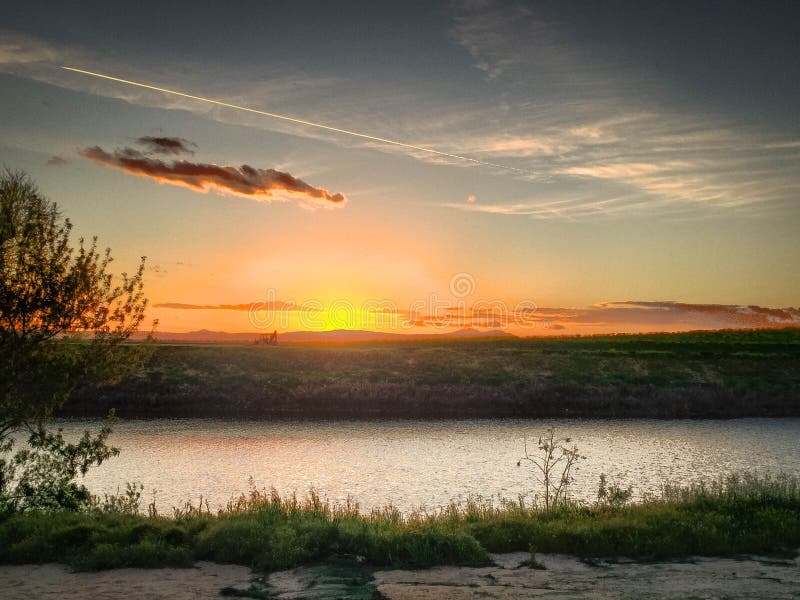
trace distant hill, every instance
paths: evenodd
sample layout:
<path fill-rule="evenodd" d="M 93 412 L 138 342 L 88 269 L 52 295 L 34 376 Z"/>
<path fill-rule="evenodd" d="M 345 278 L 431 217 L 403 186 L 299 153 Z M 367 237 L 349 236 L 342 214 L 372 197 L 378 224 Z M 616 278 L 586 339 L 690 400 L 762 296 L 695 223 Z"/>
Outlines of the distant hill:
<path fill-rule="evenodd" d="M 303 343 L 326 342 L 337 343 L 383 341 L 466 338 L 493 337 L 517 337 L 512 334 L 501 330 L 481 330 L 468 328 L 452 332 L 432 334 L 411 334 L 393 333 L 359 330 L 303 331 L 289 332 L 277 335 L 279 343 Z M 237 343 L 248 343 L 256 341 L 259 337 L 259 333 L 242 332 L 234 333 L 203 329 L 189 332 L 156 332 L 155 336 L 157 340 L 165 342 L 207 343 L 214 342 Z M 141 339 L 146 335 L 142 332 L 133 335 L 133 339 Z"/>

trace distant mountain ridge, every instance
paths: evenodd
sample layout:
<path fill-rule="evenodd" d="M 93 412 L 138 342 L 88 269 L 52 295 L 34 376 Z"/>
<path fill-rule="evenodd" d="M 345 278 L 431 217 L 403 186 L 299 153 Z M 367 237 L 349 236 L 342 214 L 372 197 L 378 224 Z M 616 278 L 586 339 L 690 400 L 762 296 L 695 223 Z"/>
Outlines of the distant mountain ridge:
<path fill-rule="evenodd" d="M 381 332 L 362 330 L 300 331 L 278 334 L 278 343 L 302 343 L 325 342 L 342 343 L 353 342 L 440 339 L 491 337 L 517 337 L 512 334 L 502 330 L 480 330 L 468 328 L 452 332 L 427 334 L 410 334 Z M 203 343 L 214 342 L 245 343 L 256 342 L 260 337 L 261 333 L 251 332 L 227 332 L 203 329 L 189 332 L 155 332 L 155 339 L 165 342 L 171 341 L 176 342 Z M 133 335 L 133 339 L 142 339 L 146 335 L 143 331 Z"/>

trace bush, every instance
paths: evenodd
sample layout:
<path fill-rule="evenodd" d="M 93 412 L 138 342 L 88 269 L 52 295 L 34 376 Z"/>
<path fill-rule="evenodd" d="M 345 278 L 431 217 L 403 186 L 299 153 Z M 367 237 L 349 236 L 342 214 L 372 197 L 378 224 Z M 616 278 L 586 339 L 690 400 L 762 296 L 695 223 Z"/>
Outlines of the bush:
<path fill-rule="evenodd" d="M 134 276 L 123 273 L 116 281 L 108 270 L 112 260 L 109 249 L 99 251 L 96 239 L 87 245 L 81 237 L 75 249 L 70 242 L 72 223 L 63 217 L 57 205 L 41 195 L 30 178 L 25 173 L 0 172 L 0 512 L 36 510 L 81 509 L 89 505 L 91 498 L 85 487 L 74 482 L 78 473 L 85 474 L 89 468 L 117 454 L 117 450 L 106 445 L 111 426 L 107 423 L 96 438 L 87 433 L 75 444 L 66 443 L 59 432 L 46 431 L 53 412 L 79 384 L 87 382 L 115 382 L 139 369 L 151 350 L 148 344 L 128 345 L 124 343 L 141 323 L 147 303 L 143 293 L 144 258 Z M 13 453 L 16 437 L 27 437 L 28 446 Z"/>
<path fill-rule="evenodd" d="M 191 555 L 186 549 L 172 546 L 163 542 L 147 540 L 132 545 L 100 544 L 95 547 L 86 555 L 79 558 L 73 565 L 82 570 L 101 570 L 130 567 L 143 568 L 156 568 L 173 567 L 184 568 L 193 566 L 193 559 Z"/>

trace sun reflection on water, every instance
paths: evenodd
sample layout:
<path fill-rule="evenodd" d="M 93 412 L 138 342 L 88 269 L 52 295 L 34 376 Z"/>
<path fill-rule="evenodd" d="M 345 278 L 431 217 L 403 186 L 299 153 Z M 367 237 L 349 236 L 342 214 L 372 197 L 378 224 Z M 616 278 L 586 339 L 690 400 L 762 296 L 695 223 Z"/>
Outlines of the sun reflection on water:
<path fill-rule="evenodd" d="M 233 495 L 246 491 L 251 477 L 257 487 L 274 487 L 282 493 L 304 493 L 313 487 L 333 501 L 343 501 L 349 496 L 366 508 L 391 503 L 404 510 L 421 506 L 432 508 L 472 495 L 512 497 L 536 491 L 528 472 L 516 466 L 526 434 L 530 440 L 549 426 L 555 426 L 559 435 L 571 436 L 586 457 L 576 474 L 575 495 L 585 500 L 593 500 L 600 472 L 625 485 L 633 485 L 636 496 L 657 491 L 662 482 L 685 483 L 745 471 L 800 474 L 800 419 L 756 419 L 726 421 L 627 421 L 557 420 L 341 422 L 269 422 L 202 420 L 125 421 L 118 423 L 112 441 L 122 449 L 121 455 L 90 473 L 85 483 L 96 494 L 124 489 L 126 480 L 143 482 L 148 503 L 155 489 L 158 508 L 163 511 L 189 500 L 208 499 L 212 508 L 222 505 Z M 66 436 L 74 436 L 97 421 L 62 421 Z"/>

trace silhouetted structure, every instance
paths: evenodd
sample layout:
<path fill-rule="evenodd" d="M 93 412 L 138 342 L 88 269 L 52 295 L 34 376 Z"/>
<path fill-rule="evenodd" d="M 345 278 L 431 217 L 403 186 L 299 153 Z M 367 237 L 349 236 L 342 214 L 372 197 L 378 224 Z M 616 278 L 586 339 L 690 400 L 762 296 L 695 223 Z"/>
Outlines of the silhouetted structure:
<path fill-rule="evenodd" d="M 277 336 L 277 329 L 271 334 L 263 334 L 259 336 L 259 338 L 254 342 L 257 344 L 273 345 L 277 345 L 278 341 Z"/>

